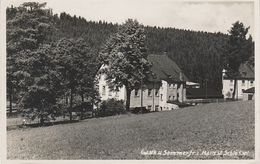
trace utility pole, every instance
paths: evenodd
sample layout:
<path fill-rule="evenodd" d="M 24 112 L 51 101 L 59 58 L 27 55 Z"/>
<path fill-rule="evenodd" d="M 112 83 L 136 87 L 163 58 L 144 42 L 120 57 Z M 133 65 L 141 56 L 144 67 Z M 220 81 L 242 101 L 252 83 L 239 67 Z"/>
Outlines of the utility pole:
<path fill-rule="evenodd" d="M 141 111 L 143 107 L 143 77 L 141 77 Z M 142 74 L 143 72 L 143 63 L 141 69 L 142 67 Z"/>
<path fill-rule="evenodd" d="M 143 106 L 143 77 L 141 80 L 141 109 Z"/>
<path fill-rule="evenodd" d="M 237 97 L 236 100 L 238 100 L 238 80 L 237 83 L 236 87 L 237 89 L 236 88 L 237 93 Z"/>
<path fill-rule="evenodd" d="M 155 85 L 153 80 L 153 111 L 155 111 L 154 99 L 155 93 Z"/>

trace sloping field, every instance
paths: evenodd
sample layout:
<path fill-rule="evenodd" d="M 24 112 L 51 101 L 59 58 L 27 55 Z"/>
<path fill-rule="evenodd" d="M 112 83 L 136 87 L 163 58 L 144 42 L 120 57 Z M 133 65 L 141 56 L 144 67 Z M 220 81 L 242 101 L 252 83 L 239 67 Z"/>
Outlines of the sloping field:
<path fill-rule="evenodd" d="M 173 111 L 159 112 L 140 115 L 124 115 L 111 117 L 90 119 L 76 123 L 57 125 L 46 127 L 20 129 L 7 131 L 7 151 L 8 159 L 250 159 L 254 158 L 254 101 L 241 102 L 217 103 L 191 107 Z"/>

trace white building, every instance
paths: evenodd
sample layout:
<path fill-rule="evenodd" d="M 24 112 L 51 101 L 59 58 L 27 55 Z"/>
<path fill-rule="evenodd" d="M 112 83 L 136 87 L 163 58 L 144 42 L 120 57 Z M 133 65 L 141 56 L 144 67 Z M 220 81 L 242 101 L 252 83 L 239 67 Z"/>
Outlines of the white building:
<path fill-rule="evenodd" d="M 171 60 L 168 56 L 164 54 L 165 55 L 148 55 L 148 59 L 152 64 L 152 71 L 155 76 L 147 83 L 143 84 L 143 107 L 145 107 L 151 111 L 155 111 L 170 110 L 178 108 L 178 106 L 174 105 L 174 102 L 182 102 L 186 100 L 186 84 L 187 78 L 182 72 L 175 62 Z M 113 98 L 120 100 L 126 100 L 126 96 L 125 87 L 120 88 L 118 92 L 110 91 L 105 79 L 106 74 L 98 73 L 98 83 L 99 93 L 102 101 Z M 141 89 L 136 89 L 131 92 L 130 104 L 130 108 L 141 107 Z"/>
<path fill-rule="evenodd" d="M 254 74 L 254 68 L 253 68 L 248 64 L 241 64 L 239 68 L 239 73 L 240 75 L 236 78 L 237 80 L 237 85 L 236 89 L 235 98 L 239 99 L 239 100 L 243 99 L 243 91 L 253 87 L 255 86 L 255 84 L 254 79 L 255 81 Z M 226 70 L 223 70 L 222 81 L 223 86 L 222 93 L 225 99 L 226 98 L 232 98 L 232 94 L 234 90 L 234 83 L 235 79 L 234 77 L 230 77 L 226 75 Z"/>

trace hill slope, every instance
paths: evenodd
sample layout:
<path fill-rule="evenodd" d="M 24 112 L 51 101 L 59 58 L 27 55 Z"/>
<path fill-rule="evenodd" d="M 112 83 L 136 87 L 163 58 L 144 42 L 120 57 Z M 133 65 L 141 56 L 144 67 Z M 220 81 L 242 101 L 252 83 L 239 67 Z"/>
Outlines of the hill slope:
<path fill-rule="evenodd" d="M 186 108 L 179 110 L 153 113 L 141 115 L 124 115 L 112 117 L 91 119 L 78 123 L 50 126 L 52 127 L 30 128 L 22 130 L 12 130 L 7 132 L 8 159 L 154 159 L 167 159 L 221 159 L 254 158 L 254 101 L 247 102 L 235 102 L 203 105 L 199 106 Z M 189 156 L 185 155 L 164 155 L 146 156 L 140 154 L 142 150 L 159 150 L 172 152 L 181 151 L 193 151 L 199 153 L 206 152 L 223 151 L 233 152 L 242 151 L 246 154 L 242 156 L 232 154 L 226 155 L 208 155 L 202 154 Z"/>

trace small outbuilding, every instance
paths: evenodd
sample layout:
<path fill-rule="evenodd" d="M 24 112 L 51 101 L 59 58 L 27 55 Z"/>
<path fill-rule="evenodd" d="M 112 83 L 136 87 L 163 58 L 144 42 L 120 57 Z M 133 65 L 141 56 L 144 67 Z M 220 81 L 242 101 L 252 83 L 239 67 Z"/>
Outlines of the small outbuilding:
<path fill-rule="evenodd" d="M 243 100 L 245 101 L 250 100 L 254 100 L 255 98 L 255 87 L 252 87 L 246 90 L 243 90 Z"/>

